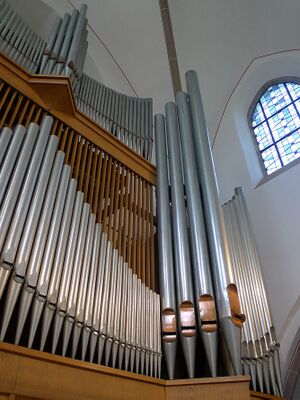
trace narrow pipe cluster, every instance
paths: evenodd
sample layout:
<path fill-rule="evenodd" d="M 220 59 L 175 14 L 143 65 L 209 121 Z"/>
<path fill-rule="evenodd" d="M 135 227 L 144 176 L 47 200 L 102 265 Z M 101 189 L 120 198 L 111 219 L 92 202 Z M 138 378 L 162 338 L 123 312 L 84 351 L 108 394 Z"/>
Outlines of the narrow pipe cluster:
<path fill-rule="evenodd" d="M 152 124 L 153 116 L 153 110 L 152 99 L 131 97 L 117 92 L 84 74 L 83 70 L 88 47 L 87 36 L 87 7 L 84 3 L 79 10 L 74 9 L 71 15 L 67 12 L 63 18 L 57 18 L 51 30 L 49 38 L 46 42 L 35 33 L 31 29 L 4 0 L 0 0 L 0 50 L 31 73 L 51 75 L 64 75 L 70 78 L 78 108 L 82 112 L 139 154 L 148 160 L 152 160 L 153 132 Z"/>
<path fill-rule="evenodd" d="M 4 0 L 0 0 L 0 51 L 6 54 L 18 64 L 27 70 L 32 73 L 36 73 L 39 67 L 42 55 L 46 45 L 46 42 L 41 38 L 22 20 L 14 9 Z"/>
<path fill-rule="evenodd" d="M 223 208 L 230 247 L 230 252 L 234 273 L 235 281 L 239 290 L 242 310 L 246 317 L 242 332 L 242 356 L 244 372 L 246 374 L 251 375 L 253 388 L 258 391 L 276 395 L 282 395 L 282 387 L 278 351 L 279 345 L 276 339 L 275 332 L 269 309 L 259 260 L 251 227 L 247 208 L 242 189 L 239 187 L 235 189 L 233 198 L 222 206 Z"/>
<path fill-rule="evenodd" d="M 152 157 L 153 137 L 152 121 L 153 117 L 153 107 L 151 98 L 142 99 L 128 96 L 117 92 L 109 88 L 84 74 L 83 73 L 81 80 L 74 89 L 75 96 L 78 108 L 85 114 L 107 130 L 128 146 L 150 161 Z"/>
<path fill-rule="evenodd" d="M 62 354 L 80 358 L 144 374 L 158 377 L 160 373 L 161 350 L 160 345 L 160 296 L 147 286 L 124 259 L 122 249 L 126 247 L 127 236 L 121 229 L 125 221 L 128 207 L 124 183 L 129 182 L 123 166 L 105 155 L 106 179 L 98 185 L 101 218 L 97 220 L 94 204 L 88 201 L 87 188 L 90 180 L 83 181 L 88 169 L 81 170 L 77 178 L 72 177 L 72 165 L 65 164 L 66 152 L 58 150 L 59 138 L 52 134 L 53 118 L 45 116 L 40 126 L 31 122 L 27 129 L 18 124 L 15 129 L 3 128 L 0 134 L 0 298 L 3 308 L 0 329 L 0 341 L 5 339 L 10 324 L 14 324 L 15 344 L 27 339 L 28 347 L 36 346 L 43 350 L 48 339 L 48 347 L 54 353 L 60 352 L 58 345 L 60 341 Z M 16 322 L 12 317 L 18 301 L 19 307 Z M 92 151 L 85 164 L 91 167 Z M 29 332 L 24 328 L 29 319 Z M 83 151 L 87 153 L 87 145 Z M 132 229 L 140 229 L 135 225 Z"/>
<path fill-rule="evenodd" d="M 176 96 L 176 104 L 170 102 L 166 106 L 166 122 L 163 115 L 155 115 L 155 135 L 157 166 L 157 205 L 160 281 L 162 317 L 162 342 L 169 378 L 174 378 L 177 339 L 180 338 L 189 377 L 194 377 L 197 334 L 198 327 L 212 377 L 217 375 L 217 363 L 218 321 L 227 345 L 236 375 L 241 372 L 240 349 L 240 330 L 243 320 L 228 251 L 227 241 L 222 212 L 219 202 L 213 163 L 197 79 L 194 72 L 190 71 L 187 76 L 188 95 L 180 91 Z"/>
<path fill-rule="evenodd" d="M 42 55 L 38 73 L 45 74 L 64 75 L 69 76 L 73 85 L 81 78 L 83 68 L 86 56 L 88 46 L 87 37 L 87 21 L 86 17 L 87 7 L 84 3 L 80 8 L 80 10 L 74 9 L 71 15 L 67 12 L 63 18 L 57 18 L 51 31 Z"/>

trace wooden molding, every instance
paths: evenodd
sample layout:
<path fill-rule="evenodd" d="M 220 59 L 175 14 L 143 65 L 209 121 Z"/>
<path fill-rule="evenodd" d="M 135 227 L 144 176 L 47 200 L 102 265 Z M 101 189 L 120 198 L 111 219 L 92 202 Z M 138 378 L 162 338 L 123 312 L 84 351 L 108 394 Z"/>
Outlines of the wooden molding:
<path fill-rule="evenodd" d="M 180 400 L 184 398 L 214 400 L 212 399 L 233 400 L 250 400 L 249 383 L 249 376 L 188 379 L 169 381 L 144 376 L 103 366 L 71 359 L 34 350 L 6 343 L 0 342 L 0 399 L 14 399 L 65 400 L 69 399 L 92 400 L 96 399 L 125 400 Z"/>
<path fill-rule="evenodd" d="M 150 163 L 133 150 L 128 147 L 77 109 L 74 96 L 69 78 L 64 76 L 32 75 L 16 64 L 12 60 L 2 53 L 0 53 L 0 78 L 2 79 L 43 108 L 81 134 L 87 139 L 121 162 L 130 169 L 154 185 L 156 184 L 156 169 L 154 165 Z"/>
<path fill-rule="evenodd" d="M 285 400 L 283 399 L 285 398 L 281 397 L 270 395 L 265 394 L 253 391 L 250 391 L 250 397 L 251 399 L 266 400 Z"/>

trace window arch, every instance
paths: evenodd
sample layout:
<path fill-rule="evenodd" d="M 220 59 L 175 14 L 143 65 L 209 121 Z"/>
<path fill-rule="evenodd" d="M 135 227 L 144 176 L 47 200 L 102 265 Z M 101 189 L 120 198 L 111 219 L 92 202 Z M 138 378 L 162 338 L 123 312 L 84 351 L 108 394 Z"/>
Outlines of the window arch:
<path fill-rule="evenodd" d="M 249 117 L 249 123 L 252 129 L 265 174 L 269 175 L 290 163 L 300 157 L 300 82 L 285 80 L 271 82 L 263 87 L 259 92 L 250 108 Z"/>

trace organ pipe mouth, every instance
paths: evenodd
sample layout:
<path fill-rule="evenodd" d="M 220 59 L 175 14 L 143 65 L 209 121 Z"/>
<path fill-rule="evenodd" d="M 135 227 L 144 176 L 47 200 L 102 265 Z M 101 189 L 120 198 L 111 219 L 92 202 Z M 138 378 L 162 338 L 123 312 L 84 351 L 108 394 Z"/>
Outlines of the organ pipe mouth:
<path fill-rule="evenodd" d="M 191 337 L 196 335 L 196 322 L 194 305 L 189 301 L 184 301 L 180 304 L 179 308 L 180 318 L 180 327 L 182 335 L 186 337 Z"/>
<path fill-rule="evenodd" d="M 240 301 L 239 298 L 236 285 L 231 283 L 227 286 L 227 290 L 228 294 L 231 313 L 231 318 L 233 323 L 237 326 L 241 328 L 245 319 L 245 315 L 241 313 Z"/>
<path fill-rule="evenodd" d="M 217 330 L 217 317 L 215 303 L 214 299 L 211 295 L 205 294 L 206 295 L 201 295 L 198 300 L 199 309 L 201 325 L 201 330 L 202 330 L 209 333 L 218 331 Z"/>
<path fill-rule="evenodd" d="M 177 333 L 176 320 L 176 314 L 174 310 L 170 308 L 167 308 L 162 311 L 162 329 L 163 341 L 168 343 L 175 342 L 176 340 Z"/>

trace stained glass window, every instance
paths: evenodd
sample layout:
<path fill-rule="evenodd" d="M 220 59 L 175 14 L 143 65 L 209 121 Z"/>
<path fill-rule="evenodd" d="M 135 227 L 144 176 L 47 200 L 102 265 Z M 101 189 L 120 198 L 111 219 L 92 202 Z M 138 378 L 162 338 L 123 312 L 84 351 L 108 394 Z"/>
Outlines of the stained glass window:
<path fill-rule="evenodd" d="M 268 87 L 258 101 L 254 109 L 251 120 L 252 127 L 254 132 L 259 151 L 261 155 L 266 172 L 269 175 L 294 160 L 300 157 L 300 85 L 292 82 L 281 82 Z"/>

